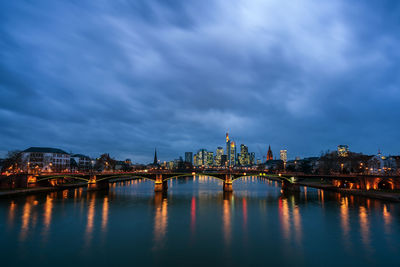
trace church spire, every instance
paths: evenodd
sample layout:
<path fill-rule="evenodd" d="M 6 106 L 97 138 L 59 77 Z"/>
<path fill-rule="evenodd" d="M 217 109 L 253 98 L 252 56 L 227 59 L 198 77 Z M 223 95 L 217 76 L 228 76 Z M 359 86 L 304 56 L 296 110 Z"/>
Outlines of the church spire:
<path fill-rule="evenodd" d="M 273 155 L 270 145 L 269 146 L 267 154 L 267 161 L 272 160 L 273 160 Z"/>
<path fill-rule="evenodd" d="M 158 164 L 157 153 L 156 149 L 155 147 L 154 160 L 153 165 L 157 165 Z"/>

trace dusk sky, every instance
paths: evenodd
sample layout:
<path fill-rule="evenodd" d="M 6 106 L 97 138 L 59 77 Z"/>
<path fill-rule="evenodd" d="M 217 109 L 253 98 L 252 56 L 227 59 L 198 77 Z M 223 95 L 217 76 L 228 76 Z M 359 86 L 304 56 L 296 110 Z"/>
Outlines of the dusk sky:
<path fill-rule="evenodd" d="M 348 144 L 351 151 L 373 154 L 380 148 L 384 154 L 400 154 L 400 2 L 379 0 L 365 1 L 272 0 L 260 1 L 243 0 L 195 1 L 117 1 L 26 1 L 1 1 L 0 9 L 0 157 L 10 150 L 22 150 L 32 146 L 56 147 L 71 152 L 97 156 L 105 152 L 118 159 L 131 158 L 133 162 L 150 162 L 156 146 L 161 161 L 175 159 L 188 151 L 196 152 L 200 147 L 215 151 L 217 146 L 224 146 L 226 130 L 238 144 L 245 143 L 260 159 L 270 144 L 276 157 L 281 149 L 287 149 L 289 158 L 320 155 L 322 150 L 334 150 L 338 144 Z"/>

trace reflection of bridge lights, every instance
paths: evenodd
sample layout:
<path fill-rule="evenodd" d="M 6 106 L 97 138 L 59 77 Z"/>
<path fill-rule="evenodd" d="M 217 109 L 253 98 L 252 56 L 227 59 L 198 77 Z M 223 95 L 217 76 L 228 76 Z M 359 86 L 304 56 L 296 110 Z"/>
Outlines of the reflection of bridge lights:
<path fill-rule="evenodd" d="M 108 196 L 105 196 L 104 198 L 102 214 L 102 225 L 101 227 L 103 232 L 105 232 L 108 222 L 108 211 L 109 209 Z"/>
<path fill-rule="evenodd" d="M 361 206 L 359 209 L 359 218 L 361 233 L 361 238 L 367 250 L 371 250 L 372 249 L 370 246 L 370 237 L 369 224 L 368 213 L 365 207 Z"/>
<path fill-rule="evenodd" d="M 154 249 L 158 249 L 163 247 L 164 240 L 166 232 L 167 225 L 168 219 L 168 209 L 167 211 L 168 206 L 167 199 L 162 199 L 161 207 L 159 206 L 156 209 L 155 217 L 154 230 L 154 243 L 155 241 Z M 159 198 L 163 196 L 160 194 L 155 196 L 156 198 L 156 202 L 158 202 Z M 159 205 L 159 204 L 156 203 L 156 205 Z"/>
<path fill-rule="evenodd" d="M 196 200 L 194 196 L 193 195 L 191 202 L 191 233 L 193 236 L 195 232 L 196 216 Z"/>
<path fill-rule="evenodd" d="M 95 194 L 92 194 L 92 196 L 89 205 L 89 209 L 87 215 L 87 219 L 86 234 L 85 238 L 86 242 L 86 245 L 89 245 L 90 241 L 91 241 L 93 228 L 94 224 L 95 208 Z"/>
<path fill-rule="evenodd" d="M 349 237 L 350 229 L 349 212 L 348 199 L 349 198 L 345 197 L 341 199 L 340 214 L 341 224 L 343 231 L 343 236 L 345 243 L 345 244 L 348 248 L 350 245 L 350 241 Z"/>
<path fill-rule="evenodd" d="M 20 235 L 20 240 L 23 241 L 25 240 L 27 233 L 29 229 L 29 225 L 31 213 L 31 209 L 32 207 L 30 201 L 30 199 L 27 199 L 23 209 L 22 220 L 21 230 Z"/>
<path fill-rule="evenodd" d="M 389 212 L 387 204 L 384 204 L 383 209 L 383 214 L 384 226 L 385 232 L 387 236 L 391 234 L 391 229 L 392 217 L 390 211 Z"/>
<path fill-rule="evenodd" d="M 287 199 L 284 199 L 280 198 L 279 203 L 280 204 L 279 206 L 280 216 L 283 234 L 285 239 L 288 240 L 289 240 L 290 236 L 290 224 L 289 209 Z"/>
<path fill-rule="evenodd" d="M 230 246 L 231 240 L 231 218 L 230 201 L 231 200 L 227 199 L 223 201 L 223 228 L 224 238 L 226 246 Z"/>
<path fill-rule="evenodd" d="M 9 209 L 8 220 L 8 222 L 9 226 L 13 226 L 13 223 L 15 215 L 16 205 L 14 201 L 11 201 Z"/>

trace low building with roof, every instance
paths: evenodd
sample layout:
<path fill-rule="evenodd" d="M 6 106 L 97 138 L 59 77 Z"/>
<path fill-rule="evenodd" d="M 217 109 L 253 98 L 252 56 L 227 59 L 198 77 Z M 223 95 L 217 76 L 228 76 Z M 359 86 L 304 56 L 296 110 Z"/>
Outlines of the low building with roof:
<path fill-rule="evenodd" d="M 21 152 L 22 165 L 22 169 L 28 171 L 36 170 L 42 172 L 70 172 L 70 155 L 66 152 L 60 149 L 55 148 L 43 147 L 31 147 Z"/>
<path fill-rule="evenodd" d="M 71 162 L 73 162 L 76 171 L 85 172 L 86 172 L 92 169 L 93 166 L 92 159 L 88 156 L 81 154 L 73 154 L 69 157 L 71 157 Z"/>

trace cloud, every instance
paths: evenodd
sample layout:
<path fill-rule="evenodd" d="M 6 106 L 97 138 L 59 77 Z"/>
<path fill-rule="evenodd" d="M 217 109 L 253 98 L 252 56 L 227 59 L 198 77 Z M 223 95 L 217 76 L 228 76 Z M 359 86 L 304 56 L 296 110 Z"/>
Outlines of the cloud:
<path fill-rule="evenodd" d="M 247 143 L 252 151 L 264 153 L 269 143 L 275 151 L 288 148 L 290 157 L 314 155 L 343 143 L 349 144 L 352 150 L 373 153 L 380 147 L 386 153 L 395 154 L 399 151 L 397 119 L 399 115 L 399 44 L 398 22 L 399 6 L 395 1 L 331 1 L 297 0 L 286 3 L 273 0 L 221 1 L 71 1 L 67 2 L 37 1 L 33 4 L 28 1 L 7 2 L 0 5 L 0 94 L 1 151 L 32 146 L 54 146 L 94 156 L 106 151 L 119 158 L 129 157 L 136 161 L 150 161 L 154 147 L 158 147 L 160 159 L 169 160 L 203 147 L 213 150 L 224 142 L 224 134 L 228 129 L 238 143 Z"/>

